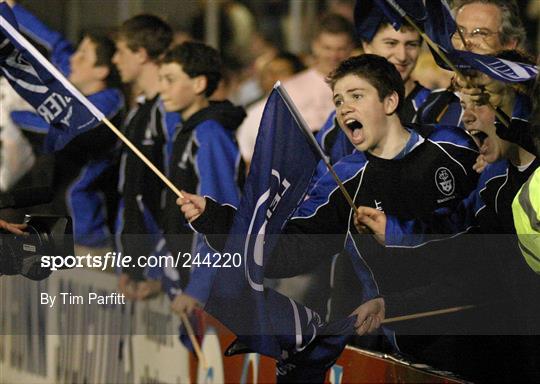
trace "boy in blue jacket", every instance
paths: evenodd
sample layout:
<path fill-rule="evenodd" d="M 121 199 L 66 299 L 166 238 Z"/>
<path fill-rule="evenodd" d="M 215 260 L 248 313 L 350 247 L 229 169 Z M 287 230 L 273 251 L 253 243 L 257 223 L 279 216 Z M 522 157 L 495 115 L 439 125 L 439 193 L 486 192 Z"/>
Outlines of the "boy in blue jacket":
<path fill-rule="evenodd" d="M 240 187 L 243 182 L 245 170 L 235 139 L 235 131 L 246 116 L 243 108 L 234 106 L 228 101 L 217 102 L 209 101 L 221 78 L 221 64 L 218 51 L 204 44 L 195 42 L 186 42 L 167 51 L 161 61 L 160 70 L 160 94 L 167 112 L 179 112 L 183 123 L 174 136 L 173 152 L 170 164 L 170 178 L 174 184 L 186 191 L 204 196 L 216 202 L 236 207 L 239 203 Z M 175 202 L 178 196 L 168 189 L 161 223 L 166 241 L 166 248 L 174 255 L 187 252 L 195 255 L 201 251 L 201 258 L 205 257 L 202 237 L 195 235 L 178 209 Z M 190 313 L 192 309 L 206 301 L 210 288 L 212 268 L 192 268 L 191 273 L 179 264 L 176 271 L 167 271 L 165 275 L 170 278 L 176 279 L 180 286 L 168 291 L 170 296 L 175 296 L 172 307 L 177 313 Z"/>

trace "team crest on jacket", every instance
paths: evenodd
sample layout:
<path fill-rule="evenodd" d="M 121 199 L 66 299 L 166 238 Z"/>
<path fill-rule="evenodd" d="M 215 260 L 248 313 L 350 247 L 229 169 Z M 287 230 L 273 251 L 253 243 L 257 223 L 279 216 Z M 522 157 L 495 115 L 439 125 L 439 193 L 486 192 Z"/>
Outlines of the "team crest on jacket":
<path fill-rule="evenodd" d="M 449 169 L 445 167 L 441 167 L 436 170 L 435 176 L 435 182 L 440 192 L 445 195 L 449 196 L 453 194 L 455 189 L 455 180 L 453 175 Z"/>

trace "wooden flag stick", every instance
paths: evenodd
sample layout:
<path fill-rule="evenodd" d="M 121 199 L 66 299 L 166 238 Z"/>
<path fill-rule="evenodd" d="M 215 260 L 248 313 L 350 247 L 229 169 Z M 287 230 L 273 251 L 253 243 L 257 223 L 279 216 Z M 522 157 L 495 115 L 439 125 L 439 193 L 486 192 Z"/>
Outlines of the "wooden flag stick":
<path fill-rule="evenodd" d="M 191 341 L 200 364 L 202 364 L 203 368 L 206 370 L 208 366 L 207 365 L 206 360 L 203 353 L 198 341 L 196 337 L 190 322 L 185 313 L 181 313 L 180 316 L 186 330 Z"/>
<path fill-rule="evenodd" d="M 130 140 L 117 128 L 106 118 L 101 121 L 104 123 L 118 136 L 120 140 L 130 148 L 135 154 L 138 157 L 164 182 L 177 196 L 183 198 L 183 195 L 177 187 L 156 167 Z"/>
<path fill-rule="evenodd" d="M 437 310 L 419 313 L 408 315 L 399 316 L 385 319 L 380 324 L 385 324 L 421 318 L 435 316 L 457 312 L 474 308 L 477 307 L 474 305 L 468 305 L 464 306 L 460 306 Z"/>

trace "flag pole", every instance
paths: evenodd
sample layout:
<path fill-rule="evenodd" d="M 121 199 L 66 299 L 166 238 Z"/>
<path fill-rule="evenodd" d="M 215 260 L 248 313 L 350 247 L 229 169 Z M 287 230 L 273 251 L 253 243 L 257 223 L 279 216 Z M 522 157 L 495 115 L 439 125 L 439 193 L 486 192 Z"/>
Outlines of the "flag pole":
<path fill-rule="evenodd" d="M 468 305 L 464 306 L 460 306 L 454 307 L 438 310 L 417 313 L 415 314 L 399 316 L 385 319 L 380 324 L 387 324 L 396 322 L 416 319 L 421 318 L 434 316 L 458 312 L 465 310 L 471 309 L 477 307 L 474 305 Z"/>
<path fill-rule="evenodd" d="M 71 92 L 74 97 L 89 110 L 91 114 L 110 128 L 119 138 L 125 144 L 167 185 L 178 197 L 184 197 L 180 191 L 145 155 L 141 153 L 138 149 L 119 129 L 114 126 L 92 102 L 85 96 L 52 64 L 14 27 L 2 17 L 0 17 L 0 22 L 3 28 L 16 38 L 17 42 L 23 46 L 30 53 L 39 60 L 41 64 L 53 75 L 57 78 L 64 87 Z"/>
<path fill-rule="evenodd" d="M 145 163 L 170 189 L 179 197 L 183 198 L 184 196 L 176 186 L 155 166 L 129 139 L 116 127 L 105 117 L 101 121 L 106 125 L 117 135 L 119 139 L 131 149 L 139 159 Z"/>
<path fill-rule="evenodd" d="M 202 365 L 205 370 L 208 368 L 207 363 L 201 348 L 196 337 L 190 322 L 185 313 L 181 313 L 180 316 L 186 330 L 194 348 L 197 357 L 199 361 Z"/>
<path fill-rule="evenodd" d="M 282 86 L 280 81 L 277 81 L 274 86 L 278 93 L 282 98 L 303 133 L 310 144 L 316 151 L 319 156 L 323 161 L 336 182 L 350 207 L 356 212 L 356 207 L 351 197 L 333 167 L 317 142 L 308 125 L 292 100 L 286 89 Z"/>
<path fill-rule="evenodd" d="M 433 42 L 430 38 L 410 17 L 394 0 L 386 0 L 387 3 L 394 8 L 395 11 L 397 12 L 417 31 L 426 42 L 445 63 L 463 80 L 464 80 L 468 87 L 472 88 L 473 87 L 469 80 L 459 70 L 451 61 L 435 42 Z M 494 111 L 497 118 L 507 127 L 509 127 L 509 123 L 503 115 L 491 104 L 488 99 L 486 106 L 487 105 Z"/>

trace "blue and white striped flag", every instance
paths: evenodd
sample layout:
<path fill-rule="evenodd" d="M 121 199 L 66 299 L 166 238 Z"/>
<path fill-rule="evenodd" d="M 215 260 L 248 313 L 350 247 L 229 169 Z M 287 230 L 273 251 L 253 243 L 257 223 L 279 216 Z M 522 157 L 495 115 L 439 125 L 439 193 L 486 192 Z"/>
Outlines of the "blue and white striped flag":
<path fill-rule="evenodd" d="M 450 60 L 458 63 L 458 68 L 463 69 L 474 69 L 484 73 L 497 80 L 511 83 L 528 81 L 536 78 L 539 69 L 534 65 L 516 62 L 486 55 L 482 55 L 467 51 L 454 50 L 453 52 L 450 52 Z"/>

